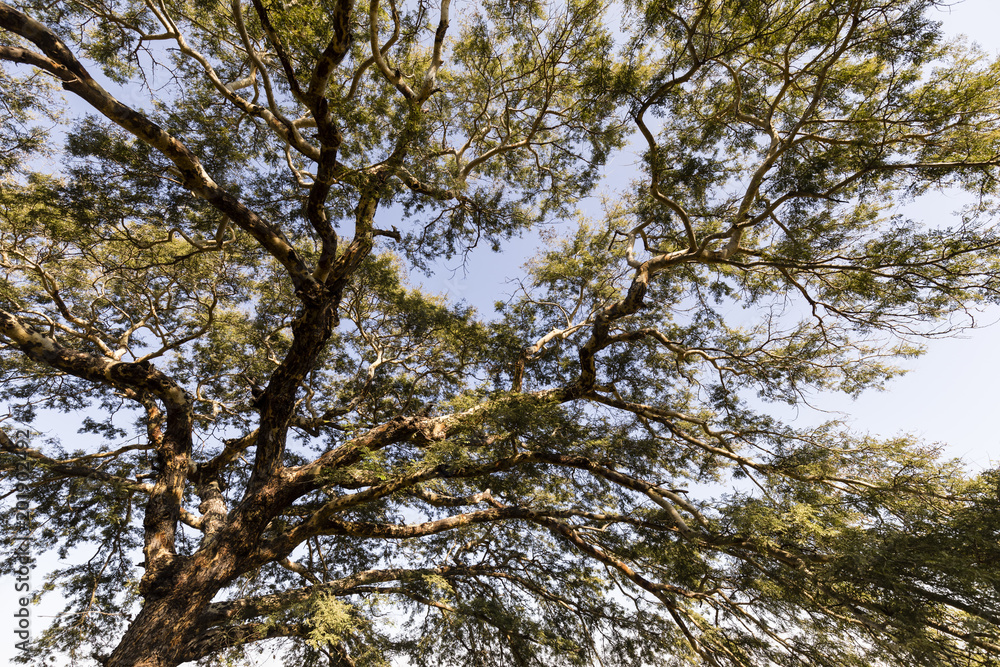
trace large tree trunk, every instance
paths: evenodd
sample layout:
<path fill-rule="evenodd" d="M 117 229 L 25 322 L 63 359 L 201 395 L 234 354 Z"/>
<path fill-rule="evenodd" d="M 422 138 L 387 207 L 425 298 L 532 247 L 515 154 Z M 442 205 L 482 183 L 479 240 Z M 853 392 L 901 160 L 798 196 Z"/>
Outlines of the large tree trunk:
<path fill-rule="evenodd" d="M 201 550 L 189 556 L 177 556 L 159 571 L 143 580 L 141 589 L 145 599 L 142 608 L 105 664 L 105 667 L 172 667 L 202 656 L 207 648 L 213 650 L 226 643 L 226 637 L 213 633 L 205 626 L 203 614 L 219 591 L 241 573 L 260 564 L 253 555 L 259 544 L 263 530 L 279 508 L 290 503 L 289 497 L 280 494 L 281 481 L 273 477 L 252 497 L 247 499 L 229 515 L 229 521 L 214 529 L 206 528 L 206 537 Z M 279 431 L 274 437 L 284 438 L 284 431 Z M 213 518 L 207 511 L 204 518 Z"/>
<path fill-rule="evenodd" d="M 118 645 L 105 663 L 105 667 L 175 667 L 186 660 L 186 647 L 198 630 L 196 623 L 200 613 L 212 598 L 204 590 L 196 591 L 184 586 L 178 586 L 173 594 L 154 600 L 147 600 Z"/>
<path fill-rule="evenodd" d="M 142 608 L 106 662 L 104 667 L 174 667 L 192 658 L 189 646 L 205 631 L 200 622 L 201 616 L 219 590 L 236 575 L 240 554 L 235 554 L 231 545 L 220 539 L 224 547 L 200 552 L 188 557 L 179 557 L 166 570 L 159 572 L 154 581 L 145 581 L 144 600 Z"/>

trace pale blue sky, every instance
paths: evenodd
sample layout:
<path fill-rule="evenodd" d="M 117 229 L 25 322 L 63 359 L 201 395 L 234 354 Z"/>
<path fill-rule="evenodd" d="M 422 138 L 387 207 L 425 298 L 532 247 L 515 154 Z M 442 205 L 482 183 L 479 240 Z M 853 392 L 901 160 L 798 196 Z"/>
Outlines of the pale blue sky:
<path fill-rule="evenodd" d="M 929 341 L 926 355 L 906 363 L 912 370 L 906 375 L 893 381 L 886 391 L 866 393 L 856 400 L 843 396 L 832 396 L 822 401 L 823 407 L 849 414 L 857 430 L 887 436 L 902 432 L 915 434 L 928 441 L 946 443 L 949 454 L 967 461 L 978 469 L 1000 464 L 1000 431 L 997 427 L 1000 362 L 1000 325 L 965 332 L 962 337 Z M 1000 55 L 1000 3 L 996 0 L 967 0 L 939 10 L 940 19 L 949 35 L 964 34 L 983 47 L 990 56 Z M 951 214 L 960 203 L 937 194 L 926 213 L 930 216 Z M 1000 309 L 994 309 L 977 318 L 984 324 L 1000 321 Z"/>
<path fill-rule="evenodd" d="M 947 443 L 950 454 L 964 459 L 977 468 L 1000 464 L 1000 433 L 995 426 L 997 395 L 996 377 L 1000 370 L 1000 325 L 967 333 L 963 338 L 932 341 L 925 356 L 910 363 L 913 369 L 907 376 L 895 381 L 886 392 L 866 394 L 856 401 L 843 397 L 825 397 L 820 403 L 828 409 L 842 411 L 850 415 L 855 429 L 882 435 L 910 432 L 929 440 Z M 488 306 L 492 299 L 477 299 L 473 293 L 482 294 L 512 291 L 513 287 L 504 282 L 505 276 L 518 276 L 520 259 L 530 253 L 534 242 L 526 240 L 515 244 L 504 258 L 493 256 L 487 262 L 485 255 L 472 261 L 477 271 L 464 280 L 460 270 L 452 277 L 444 275 L 436 289 Z M 950 34 L 965 33 L 992 54 L 1000 53 L 1000 0 L 968 0 L 941 11 L 941 18 Z M 6 579 L 0 583 L 0 618 L 10 620 L 15 607 L 12 582 Z M 58 606 L 52 599 L 44 609 L 34 609 L 36 634 L 46 622 L 45 615 Z M 0 644 L 0 659 L 13 657 L 9 633 Z M 951 204 L 940 198 L 936 205 L 938 211 L 949 212 Z M 41 585 L 44 568 L 33 572 L 35 586 Z M 1000 320 L 1000 309 L 984 316 L 983 321 Z M 626 155 L 616 163 L 619 169 L 627 168 L 630 158 Z M 801 419 L 821 420 L 823 415 L 803 413 Z"/>
<path fill-rule="evenodd" d="M 882 392 L 868 392 L 855 400 L 845 395 L 817 396 L 814 405 L 834 415 L 802 408 L 794 416 L 805 423 L 817 423 L 845 415 L 856 431 L 886 437 L 908 432 L 930 442 L 945 443 L 948 456 L 964 459 L 976 470 L 1000 464 L 1000 432 L 993 423 L 1000 410 L 996 410 L 998 386 L 995 376 L 1000 373 L 1000 325 L 963 332 L 959 337 L 926 341 L 927 353 L 918 359 L 904 360 L 901 365 L 912 370 L 895 380 Z M 539 241 L 533 236 L 511 242 L 501 257 L 483 249 L 476 249 L 463 271 L 459 258 L 446 265 L 456 267 L 450 274 L 446 271 L 429 280 L 414 274 L 413 278 L 433 291 L 441 291 L 456 299 L 464 299 L 489 315 L 494 301 L 512 293 L 517 286 L 510 280 L 522 274 L 520 264 L 534 253 Z M 969 0 L 938 9 L 938 16 L 949 35 L 964 34 L 994 56 L 1000 54 L 1000 0 Z M 944 227 L 961 202 L 939 193 L 922 198 L 915 207 L 906 209 L 907 215 Z M 607 170 L 624 184 L 638 158 L 625 152 L 615 157 L 614 164 Z M 981 325 L 1000 321 L 1000 307 L 976 317 Z"/>

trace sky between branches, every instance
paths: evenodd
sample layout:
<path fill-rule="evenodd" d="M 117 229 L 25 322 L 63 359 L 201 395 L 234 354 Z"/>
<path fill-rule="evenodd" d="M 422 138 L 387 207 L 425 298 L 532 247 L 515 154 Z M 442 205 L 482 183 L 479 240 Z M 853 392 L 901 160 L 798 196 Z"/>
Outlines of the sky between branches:
<path fill-rule="evenodd" d="M 908 431 L 928 441 L 946 443 L 948 454 L 962 459 L 976 469 L 1000 464 L 1000 435 L 993 423 L 999 392 L 995 378 L 1000 374 L 1000 324 L 968 332 L 963 337 L 928 341 L 928 353 L 910 363 L 911 373 L 892 382 L 886 392 L 863 394 L 857 401 L 845 396 L 822 396 L 815 402 L 824 409 L 846 413 L 855 430 L 886 436 Z M 459 259 L 446 264 L 434 279 L 412 276 L 432 291 L 446 292 L 453 298 L 466 300 L 488 315 L 498 294 L 511 294 L 516 286 L 506 280 L 521 273 L 520 265 L 537 246 L 537 238 L 526 238 L 512 242 L 505 254 L 497 255 L 484 248 L 477 249 L 468 260 L 464 272 Z M 1000 55 L 1000 38 L 995 29 L 1000 23 L 1000 4 L 995 0 L 965 0 L 941 11 L 940 18 L 948 35 L 965 34 L 992 56 Z M 931 223 L 951 214 L 961 203 L 936 193 L 921 200 L 919 214 Z M 624 183 L 638 157 L 624 152 L 605 171 L 616 175 L 619 186 Z M 4 582 L 4 594 L 0 595 L 0 617 L 10 620 L 17 601 L 9 594 L 9 582 Z M 32 632 L 37 636 L 46 623 L 45 615 L 61 605 L 55 600 L 37 610 Z M 64 420 L 48 422 L 51 429 L 60 430 L 69 442 L 74 437 L 77 425 Z M 801 408 L 798 417 L 815 423 L 835 416 Z M 979 321 L 985 325 L 1000 320 L 1000 310 L 983 313 Z M 45 569 L 44 561 L 34 573 L 34 585 L 41 585 Z M 0 658 L 10 658 L 11 642 L 0 643 Z M 589 212 L 596 215 L 600 209 L 596 198 L 587 203 Z"/>
<path fill-rule="evenodd" d="M 801 405 L 785 416 L 813 424 L 845 416 L 855 431 L 880 436 L 913 434 L 926 441 L 944 444 L 946 455 L 964 460 L 975 471 L 1000 465 L 1000 432 L 994 424 L 1000 388 L 1000 308 L 982 312 L 976 319 L 981 328 L 964 332 L 960 336 L 923 341 L 928 351 L 918 359 L 901 362 L 910 370 L 905 376 L 891 380 L 885 392 L 868 391 L 856 400 L 842 394 L 816 396 L 816 411 Z M 489 318 L 495 299 L 511 295 L 517 289 L 513 278 L 523 274 L 520 265 L 533 255 L 540 242 L 536 236 L 509 241 L 503 254 L 495 254 L 485 247 L 475 249 L 464 263 L 459 257 L 442 264 L 438 274 L 429 278 L 414 274 L 411 279 L 433 292 L 443 292 L 454 300 L 465 300 Z M 963 35 L 983 48 L 989 57 L 1000 56 L 1000 4 L 995 0 L 954 0 L 951 7 L 942 7 L 937 13 L 948 38 Z M 636 172 L 639 156 L 622 150 L 605 169 L 605 184 L 581 206 L 585 215 L 600 217 L 600 193 L 612 196 L 612 187 L 625 187 Z M 962 204 L 958 197 L 932 192 L 900 212 L 929 224 L 945 226 Z M 376 217 L 391 225 L 392 212 L 383 211 Z M 769 403 L 767 410 L 775 411 L 781 407 Z"/>

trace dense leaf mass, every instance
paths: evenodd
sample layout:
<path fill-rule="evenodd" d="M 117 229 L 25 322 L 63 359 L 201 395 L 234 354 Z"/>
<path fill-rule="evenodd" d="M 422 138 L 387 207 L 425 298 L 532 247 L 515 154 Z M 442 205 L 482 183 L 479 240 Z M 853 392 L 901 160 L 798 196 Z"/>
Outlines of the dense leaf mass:
<path fill-rule="evenodd" d="M 1000 662 L 1000 481 L 995 471 L 972 474 L 917 439 L 857 436 L 835 421 L 814 427 L 784 419 L 789 405 L 885 386 L 924 338 L 960 329 L 1000 296 L 995 197 L 1000 156 L 1000 65 L 964 42 L 944 42 L 930 0 L 661 0 L 463 3 L 391 0 L 5 0 L 0 5 L 0 388 L 9 425 L 36 429 L 27 451 L 0 430 L 0 494 L 34 511 L 0 513 L 5 549 L 29 532 L 34 550 L 64 556 L 45 584 L 66 608 L 18 659 L 36 665 L 63 657 L 113 667 L 236 664 L 263 651 L 288 665 L 441 665 L 984 666 Z M 469 282 L 477 280 L 482 247 L 500 250 L 517 237 L 538 240 L 538 250 L 490 313 L 416 285 L 465 259 Z M 964 208 L 948 220 L 919 218 L 907 204 L 941 190 L 964 193 Z M 594 187 L 636 152 L 633 183 L 611 173 L 618 191 L 595 204 Z M 69 449 L 49 426 L 56 414 L 81 432 Z"/>

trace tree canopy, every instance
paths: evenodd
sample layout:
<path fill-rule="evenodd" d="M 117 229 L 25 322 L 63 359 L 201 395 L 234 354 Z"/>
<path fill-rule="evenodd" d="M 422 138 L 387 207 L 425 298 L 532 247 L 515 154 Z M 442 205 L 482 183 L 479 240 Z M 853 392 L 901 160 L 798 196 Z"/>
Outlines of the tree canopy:
<path fill-rule="evenodd" d="M 288 665 L 692 665 L 729 666 L 996 665 L 1000 659 L 1000 474 L 972 473 L 916 438 L 860 436 L 836 422 L 803 426 L 782 407 L 885 386 L 926 337 L 952 332 L 1000 295 L 996 196 L 1000 158 L 1000 66 L 971 45 L 943 39 L 932 0 L 661 0 L 456 3 L 426 0 L 5 0 L 0 2 L 0 394 L 10 411 L 3 428 L 36 425 L 28 450 L 0 434 L 0 495 L 32 505 L 31 550 L 67 557 L 47 581 L 66 609 L 18 658 L 39 665 L 57 656 L 114 667 L 222 664 L 263 648 Z M 436 294 L 419 283 L 482 244 L 497 250 L 524 233 L 539 239 L 538 251 L 491 314 Z M 581 214 L 611 158 L 632 150 L 642 157 L 633 182 Z M 934 190 L 965 191 L 967 205 L 950 220 L 922 219 L 901 205 Z M 90 436 L 63 442 L 42 423 L 55 410 Z M 6 549 L 23 529 L 11 511 L 0 516 Z"/>

